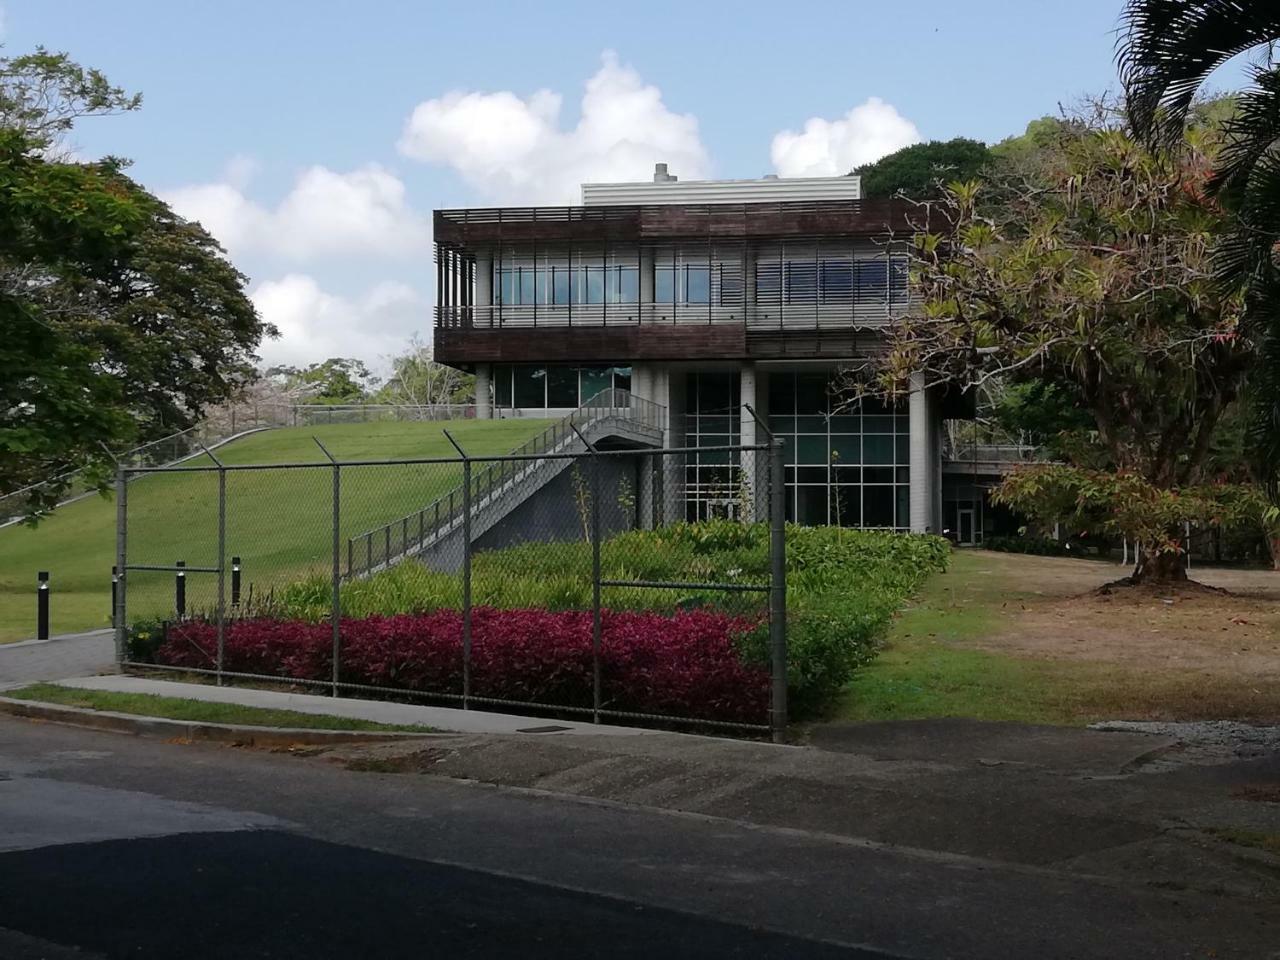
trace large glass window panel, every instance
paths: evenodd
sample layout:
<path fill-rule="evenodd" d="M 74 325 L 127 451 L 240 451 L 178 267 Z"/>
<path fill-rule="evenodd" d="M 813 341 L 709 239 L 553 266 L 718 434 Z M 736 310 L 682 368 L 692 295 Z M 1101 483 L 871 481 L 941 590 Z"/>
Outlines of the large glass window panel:
<path fill-rule="evenodd" d="M 496 365 L 493 369 L 494 402 L 498 407 L 507 408 L 512 407 L 512 368 L 508 365 Z"/>
<path fill-rule="evenodd" d="M 890 303 L 904 304 L 908 298 L 908 291 L 909 277 L 908 264 L 905 258 L 893 257 L 890 262 L 889 269 L 889 281 Z"/>
<path fill-rule="evenodd" d="M 884 259 L 856 261 L 854 265 L 855 284 L 858 295 L 863 298 L 879 298 L 885 295 L 888 283 L 888 262 Z"/>
<path fill-rule="evenodd" d="M 632 378 L 631 375 L 631 367 L 615 367 L 613 370 L 613 385 L 615 389 L 621 390 L 630 391 Z"/>
<path fill-rule="evenodd" d="M 639 278 L 638 269 L 634 267 L 618 267 L 616 277 L 615 303 L 637 303 L 639 299 Z"/>
<path fill-rule="evenodd" d="M 895 527 L 895 486 L 864 486 L 862 490 L 863 496 L 863 511 L 862 524 L 867 527 Z"/>
<path fill-rule="evenodd" d="M 803 484 L 824 484 L 828 482 L 829 477 L 827 467 L 817 466 L 808 467 L 802 466 L 797 468 L 797 478 L 796 482 Z"/>
<path fill-rule="evenodd" d="M 877 466 L 868 466 L 863 468 L 863 482 L 869 484 L 890 484 L 894 482 L 895 471 L 893 467 Z"/>
<path fill-rule="evenodd" d="M 847 485 L 832 487 L 831 512 L 832 510 L 831 523 L 847 527 L 858 527 L 861 523 L 861 487 L 857 486 Z"/>
<path fill-rule="evenodd" d="M 669 266 L 658 266 L 655 270 L 655 303 L 674 303 L 675 295 L 675 271 Z"/>
<path fill-rule="evenodd" d="M 586 403 L 603 391 L 610 389 L 612 385 L 612 368 L 582 368 L 581 373 L 581 388 L 580 393 L 581 403 Z"/>
<path fill-rule="evenodd" d="M 823 260 L 820 265 L 820 294 L 824 303 L 849 303 L 852 297 L 853 281 L 853 266 L 851 261 L 833 260 Z"/>
<path fill-rule="evenodd" d="M 521 407 L 541 408 L 546 406 L 546 370 L 540 367 L 519 365 L 514 368 L 514 406 Z"/>
<path fill-rule="evenodd" d="M 601 304 L 605 302 L 604 296 L 605 280 L 603 266 L 583 267 L 585 292 L 584 302 L 588 304 Z"/>
<path fill-rule="evenodd" d="M 564 366 L 554 366 L 548 369 L 547 384 L 547 405 L 551 407 L 575 407 L 579 406 L 578 391 L 578 372 L 576 368 Z"/>
<path fill-rule="evenodd" d="M 517 302 L 517 275 L 516 271 L 508 268 L 501 271 L 500 276 L 499 295 L 501 304 L 513 304 Z"/>
<path fill-rule="evenodd" d="M 715 413 L 726 414 L 736 411 L 737 375 L 730 372 L 710 372 L 697 375 L 697 410 L 701 413 Z"/>
<path fill-rule="evenodd" d="M 792 304 L 801 303 L 816 303 L 817 291 L 817 263 L 810 261 L 787 263 L 787 302 Z"/>
<path fill-rule="evenodd" d="M 873 415 L 863 417 L 863 433 L 883 433 L 890 434 L 895 431 L 895 418 L 891 416 Z"/>
<path fill-rule="evenodd" d="M 777 416 L 771 414 L 768 418 L 768 423 L 770 431 L 776 434 L 795 433 L 795 418 L 792 416 Z"/>
<path fill-rule="evenodd" d="M 825 415 L 828 411 L 828 381 L 825 375 L 802 374 L 796 377 L 796 412 L 800 414 L 820 414 Z"/>
<path fill-rule="evenodd" d="M 909 437 L 898 433 L 895 439 L 896 453 L 896 463 L 905 464 L 909 463 L 910 456 L 909 449 Z"/>
<path fill-rule="evenodd" d="M 797 431 L 803 433 L 824 433 L 828 432 L 828 421 L 826 417 L 822 415 L 803 415 L 797 417 Z"/>
<path fill-rule="evenodd" d="M 831 454 L 833 463 L 861 464 L 861 437 L 856 435 L 831 435 Z"/>
<path fill-rule="evenodd" d="M 861 417 L 856 414 L 839 414 L 831 417 L 829 421 L 831 431 L 834 433 L 862 433 L 862 428 Z"/>
<path fill-rule="evenodd" d="M 863 440 L 863 464 L 877 464 L 892 465 L 894 462 L 895 448 L 893 436 L 875 435 L 864 435 Z"/>
<path fill-rule="evenodd" d="M 824 486 L 809 486 L 801 485 L 796 488 L 797 494 L 797 522 L 808 525 L 822 525 L 828 523 L 828 488 Z"/>
<path fill-rule="evenodd" d="M 896 525 L 900 528 L 909 528 L 911 522 L 909 504 L 910 500 L 908 487 L 900 486 L 896 488 L 897 510 L 897 516 Z"/>
<path fill-rule="evenodd" d="M 521 267 L 519 271 L 518 304 L 532 304 L 536 302 L 535 295 L 535 270 L 531 267 Z"/>
<path fill-rule="evenodd" d="M 685 293 L 684 302 L 692 304 L 706 304 L 710 302 L 710 283 L 709 268 L 705 266 L 685 266 Z"/>
<path fill-rule="evenodd" d="M 570 303 L 571 291 L 571 269 L 566 266 L 556 266 L 551 268 L 552 272 L 552 292 L 553 302 L 558 305 L 566 305 Z"/>
<path fill-rule="evenodd" d="M 768 382 L 769 411 L 771 415 L 791 414 L 795 412 L 795 375 L 786 373 L 774 373 L 769 375 Z"/>
<path fill-rule="evenodd" d="M 755 273 L 756 297 L 758 303 L 775 303 L 779 301 L 781 289 L 781 268 L 779 263 L 756 263 Z"/>
<path fill-rule="evenodd" d="M 797 438 L 797 458 L 796 462 L 806 464 L 824 464 L 828 462 L 827 436 L 808 436 L 802 435 Z"/>
<path fill-rule="evenodd" d="M 833 461 L 832 472 L 832 483 L 850 485 L 862 483 L 862 468 Z"/>

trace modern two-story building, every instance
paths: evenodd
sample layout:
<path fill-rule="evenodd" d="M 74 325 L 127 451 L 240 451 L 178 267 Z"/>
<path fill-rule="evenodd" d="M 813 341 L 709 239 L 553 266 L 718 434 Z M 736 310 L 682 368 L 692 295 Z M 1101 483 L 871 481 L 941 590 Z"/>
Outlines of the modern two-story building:
<path fill-rule="evenodd" d="M 893 406 L 840 393 L 841 371 L 883 349 L 886 324 L 911 308 L 905 248 L 921 212 L 902 201 L 862 200 L 858 177 L 681 182 L 659 165 L 652 182 L 583 185 L 581 206 L 437 210 L 434 219 L 437 264 L 436 359 L 476 374 L 479 417 L 544 416 L 566 413 L 607 388 L 623 388 L 666 409 L 664 442 L 673 447 L 761 442 L 749 405 L 787 445 L 787 516 L 800 522 L 924 531 L 948 529 L 956 521 L 944 513 L 941 426 L 944 417 L 971 416 L 962 397 L 916 385 L 906 402 Z M 721 455 L 690 460 L 681 482 L 691 518 L 712 512 L 711 491 L 732 483 L 736 466 Z"/>

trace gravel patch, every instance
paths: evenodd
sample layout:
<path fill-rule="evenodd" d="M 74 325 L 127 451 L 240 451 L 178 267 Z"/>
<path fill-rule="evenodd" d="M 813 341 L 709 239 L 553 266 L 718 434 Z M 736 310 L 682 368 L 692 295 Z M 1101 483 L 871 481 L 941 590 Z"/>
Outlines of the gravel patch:
<path fill-rule="evenodd" d="M 1209 765 L 1262 757 L 1274 752 L 1280 752 L 1280 726 L 1259 726 L 1233 721 L 1146 722 L 1140 721 L 1104 721 L 1090 725 L 1091 729 L 1110 732 L 1142 733 L 1177 739 L 1178 745 L 1171 750 L 1153 758 L 1140 768 L 1145 772 L 1157 772 L 1188 764 Z"/>

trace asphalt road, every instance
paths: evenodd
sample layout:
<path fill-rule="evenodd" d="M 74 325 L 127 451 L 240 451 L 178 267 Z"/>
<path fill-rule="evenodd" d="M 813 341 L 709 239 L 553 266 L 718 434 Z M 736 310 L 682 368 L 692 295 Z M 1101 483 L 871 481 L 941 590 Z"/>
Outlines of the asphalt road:
<path fill-rule="evenodd" d="M 408 774 L 359 773 L 313 759 L 213 746 L 173 744 L 0 717 L 0 957 L 10 960 L 116 957 L 734 957 L 1103 958 L 1274 957 L 1275 928 L 1256 903 L 1121 885 L 1048 871 L 888 847 L 794 830 L 775 829 Z"/>

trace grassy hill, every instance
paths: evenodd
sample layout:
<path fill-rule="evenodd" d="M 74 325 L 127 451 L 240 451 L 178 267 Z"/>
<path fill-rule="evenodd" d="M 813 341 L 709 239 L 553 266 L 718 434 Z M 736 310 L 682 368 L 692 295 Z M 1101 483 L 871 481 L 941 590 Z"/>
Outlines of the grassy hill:
<path fill-rule="evenodd" d="M 56 634 L 109 626 L 111 565 L 115 562 L 115 499 L 95 497 L 62 507 L 35 528 L 12 526 L 0 529 L 0 643 L 35 636 L 35 573 L 50 570 L 52 631 Z M 332 470 L 313 468 L 287 471 L 232 471 L 227 474 L 227 555 L 243 557 L 245 590 L 261 594 L 313 569 L 329 569 L 332 532 Z M 360 423 L 274 430 L 248 436 L 215 452 L 226 464 L 328 463 L 312 438 L 317 436 L 339 460 L 456 456 L 441 430 L 446 426 L 471 455 L 507 453 L 547 425 L 543 420 L 469 421 L 447 423 Z M 129 486 L 129 563 L 170 564 L 183 559 L 190 566 L 215 566 L 217 542 L 217 475 L 211 472 L 148 476 Z M 460 469 L 452 464 L 343 469 L 340 528 L 344 538 L 415 511 L 460 482 Z M 173 576 L 169 573 L 132 573 L 128 602 L 131 615 L 163 614 L 173 607 Z M 216 595 L 216 575 L 188 575 L 188 609 L 211 606 Z M 203 456 L 190 465 L 208 464 Z"/>

